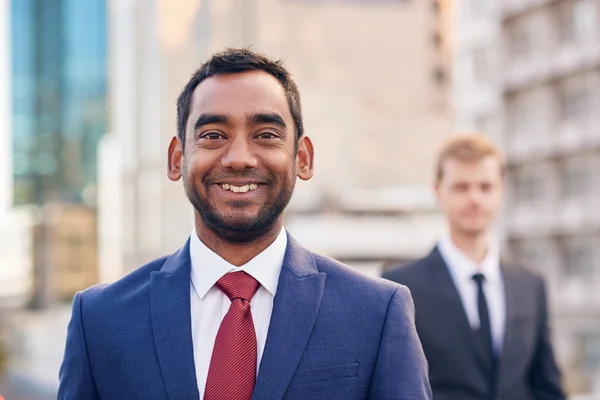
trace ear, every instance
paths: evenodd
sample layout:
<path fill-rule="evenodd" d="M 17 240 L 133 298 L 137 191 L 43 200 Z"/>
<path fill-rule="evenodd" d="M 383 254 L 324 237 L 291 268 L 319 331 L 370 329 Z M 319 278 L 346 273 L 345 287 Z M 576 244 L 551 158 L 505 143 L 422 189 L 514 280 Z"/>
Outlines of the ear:
<path fill-rule="evenodd" d="M 175 181 L 179 180 L 182 175 L 182 163 L 183 153 L 182 146 L 181 142 L 177 136 L 174 136 L 171 140 L 168 150 L 168 170 L 167 175 L 170 180 Z"/>
<path fill-rule="evenodd" d="M 312 143 L 309 137 L 303 135 L 303 136 L 298 139 L 298 152 L 296 157 L 297 169 L 297 176 L 301 179 L 305 181 L 311 179 L 314 174 L 314 152 Z"/>
<path fill-rule="evenodd" d="M 436 179 L 433 185 L 433 191 L 435 195 L 436 202 L 439 204 L 440 192 L 440 188 L 441 184 L 439 180 L 437 179 Z"/>

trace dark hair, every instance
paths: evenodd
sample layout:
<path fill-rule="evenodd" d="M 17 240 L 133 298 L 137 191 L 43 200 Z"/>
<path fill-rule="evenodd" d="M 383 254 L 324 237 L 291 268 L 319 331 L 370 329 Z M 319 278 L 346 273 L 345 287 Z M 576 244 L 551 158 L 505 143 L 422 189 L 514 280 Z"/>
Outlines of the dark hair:
<path fill-rule="evenodd" d="M 192 95 L 195 89 L 203 80 L 219 74 L 229 74 L 250 71 L 264 71 L 277 79 L 285 90 L 290 112 L 294 122 L 296 135 L 299 139 L 303 134 L 303 128 L 300 97 L 298 89 L 290 74 L 283 65 L 282 60 L 273 60 L 249 49 L 228 49 L 215 54 L 196 71 L 179 96 L 177 102 L 177 124 L 178 136 L 185 148 L 186 125 L 189 117 Z"/>

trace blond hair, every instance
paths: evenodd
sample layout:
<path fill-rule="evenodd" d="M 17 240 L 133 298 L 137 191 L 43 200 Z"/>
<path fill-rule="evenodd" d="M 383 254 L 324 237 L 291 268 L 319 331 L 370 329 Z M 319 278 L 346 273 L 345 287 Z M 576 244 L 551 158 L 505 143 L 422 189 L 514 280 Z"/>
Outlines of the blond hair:
<path fill-rule="evenodd" d="M 499 150 L 490 139 L 489 137 L 481 133 L 476 132 L 472 133 L 463 133 L 454 135 L 447 140 L 442 146 L 438 154 L 436 169 L 436 181 L 439 182 L 443 179 L 444 165 L 448 159 L 452 159 L 469 162 L 478 161 L 489 156 L 495 157 L 499 161 L 502 172 L 504 171 L 504 160 Z"/>

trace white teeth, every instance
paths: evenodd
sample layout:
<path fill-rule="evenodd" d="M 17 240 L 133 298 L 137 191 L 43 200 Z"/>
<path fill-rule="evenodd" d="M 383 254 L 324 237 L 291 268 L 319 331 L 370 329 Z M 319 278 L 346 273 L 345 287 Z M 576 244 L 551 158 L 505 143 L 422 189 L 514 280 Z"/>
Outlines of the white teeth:
<path fill-rule="evenodd" d="M 245 193 L 249 191 L 255 190 L 258 188 L 258 184 L 250 184 L 242 186 L 236 186 L 228 184 L 222 184 L 220 185 L 224 190 L 228 190 L 237 193 Z"/>

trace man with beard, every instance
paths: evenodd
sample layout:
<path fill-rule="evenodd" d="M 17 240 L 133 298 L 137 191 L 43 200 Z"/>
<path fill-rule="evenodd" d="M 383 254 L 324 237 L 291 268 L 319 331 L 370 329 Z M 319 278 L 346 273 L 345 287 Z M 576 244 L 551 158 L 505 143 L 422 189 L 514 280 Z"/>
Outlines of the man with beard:
<path fill-rule="evenodd" d="M 155 260 L 111 285 L 93 287 L 75 296 L 60 379 L 59 399 L 202 399 L 211 400 L 344 399 L 400 399 L 423 400 L 431 398 L 426 361 L 415 331 L 412 300 L 407 289 L 392 282 L 369 278 L 338 262 L 306 250 L 284 230 L 282 214 L 292 194 L 297 176 L 305 181 L 313 176 L 313 145 L 303 131 L 299 94 L 293 79 L 280 63 L 248 50 L 228 50 L 213 56 L 193 76 L 178 99 L 178 133 L 168 148 L 168 176 L 172 181 L 183 180 L 185 191 L 195 211 L 195 229 L 187 243 L 175 254 Z"/>
<path fill-rule="evenodd" d="M 499 152 L 488 138 L 480 133 L 454 136 L 443 146 L 438 157 L 435 189 L 438 202 L 448 222 L 449 232 L 427 256 L 410 265 L 387 272 L 384 277 L 408 286 L 415 301 L 417 330 L 428 361 L 431 386 L 435 400 L 564 400 L 559 374 L 554 358 L 550 338 L 545 287 L 543 280 L 539 275 L 513 264 L 500 260 L 498 246 L 491 233 L 492 225 L 500 208 L 504 189 L 503 161 Z"/>

